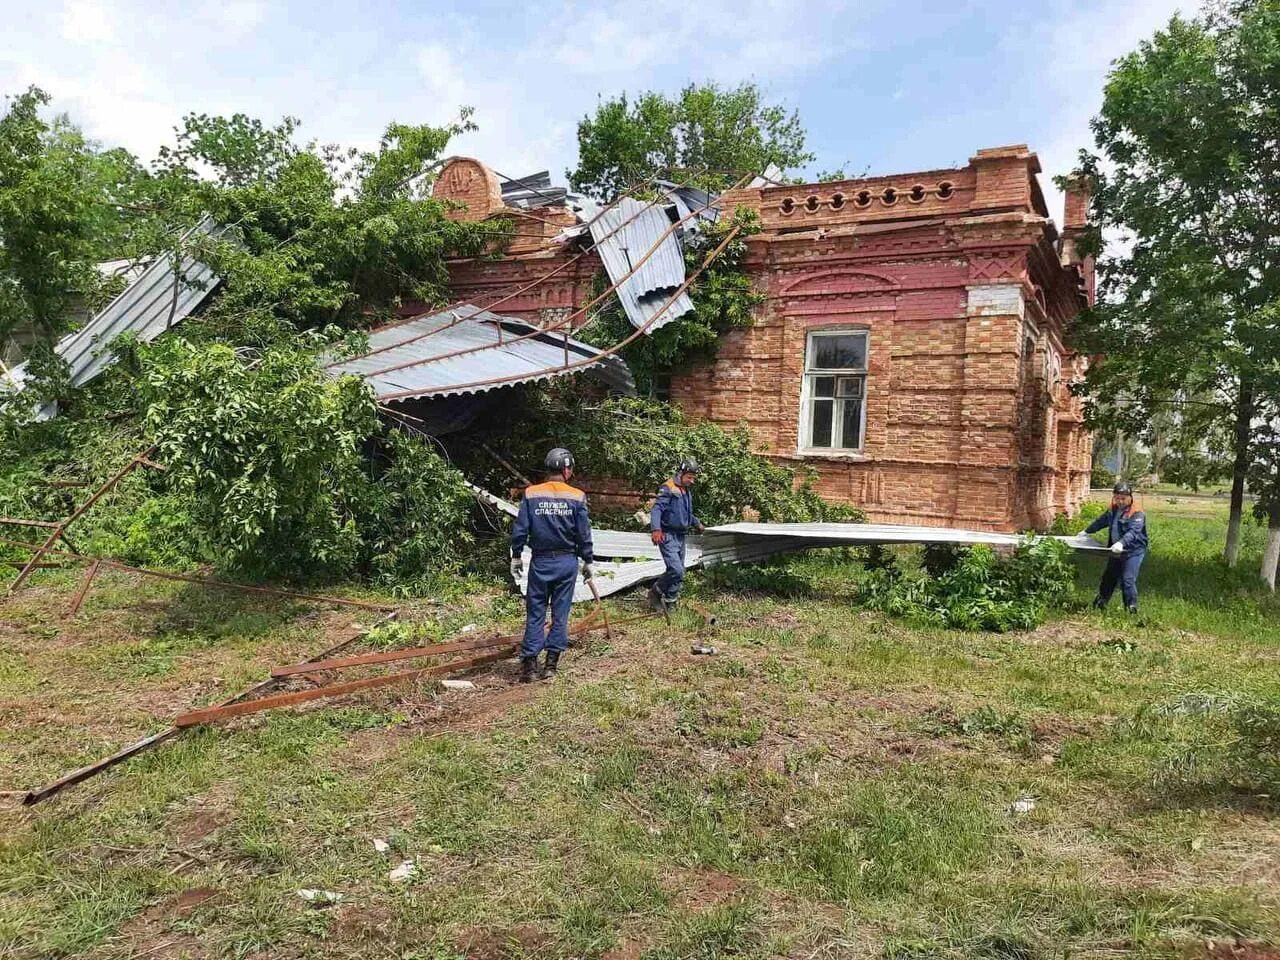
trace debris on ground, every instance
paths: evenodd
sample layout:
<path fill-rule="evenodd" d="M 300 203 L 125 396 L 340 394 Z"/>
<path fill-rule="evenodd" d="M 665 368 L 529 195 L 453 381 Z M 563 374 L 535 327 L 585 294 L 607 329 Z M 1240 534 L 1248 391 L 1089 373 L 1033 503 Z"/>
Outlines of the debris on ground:
<path fill-rule="evenodd" d="M 388 879 L 393 882 L 404 882 L 412 878 L 416 875 L 418 868 L 417 863 L 412 860 L 405 860 L 398 866 L 394 868 L 389 872 Z"/>
<path fill-rule="evenodd" d="M 314 906 L 321 907 L 337 904 L 344 899 L 343 894 L 337 892 L 324 890 L 303 888 L 296 891 L 297 896 Z"/>
<path fill-rule="evenodd" d="M 1037 804 L 1034 798 L 1024 796 L 1015 800 L 1009 807 L 1009 812 L 1014 815 L 1025 815 L 1031 812 L 1036 808 Z"/>

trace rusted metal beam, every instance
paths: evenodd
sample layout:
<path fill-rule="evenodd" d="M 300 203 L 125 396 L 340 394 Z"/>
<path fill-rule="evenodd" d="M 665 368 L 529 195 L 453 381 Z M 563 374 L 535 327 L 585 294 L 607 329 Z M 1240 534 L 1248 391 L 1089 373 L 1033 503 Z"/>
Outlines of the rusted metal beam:
<path fill-rule="evenodd" d="M 0 525 L 8 525 L 32 527 L 47 528 L 55 528 L 59 526 L 58 522 L 5 517 L 0 517 Z"/>
<path fill-rule="evenodd" d="M 384 612 L 394 609 L 387 605 L 323 595 L 316 595 L 293 591 L 242 584 L 233 582 L 153 570 L 134 566 L 103 558 L 102 563 L 115 569 L 166 580 L 191 583 L 252 593 L 298 599 L 353 607 L 366 610 Z"/>
<path fill-rule="evenodd" d="M 147 467 L 162 472 L 167 472 L 169 468 L 165 465 L 154 461 L 148 458 L 142 458 L 141 464 Z"/>
<path fill-rule="evenodd" d="M 414 679 L 460 672 L 510 657 L 512 652 L 505 650 L 447 664 L 314 688 L 307 690 L 271 696 L 224 706 L 192 711 L 176 718 L 173 724 L 180 729 L 267 710 L 341 695 L 352 692 L 388 686 Z"/>
<path fill-rule="evenodd" d="M 136 456 L 100 487 L 83 503 L 56 527 L 43 544 L 35 550 L 27 565 L 21 570 L 7 591 L 11 595 L 17 591 L 35 569 L 34 564 L 42 559 L 45 553 L 50 550 L 69 525 L 89 510 L 104 496 L 109 492 L 130 472 L 156 451 L 153 445 Z"/>
<path fill-rule="evenodd" d="M 513 635 L 487 638 L 465 642 L 450 642 L 421 647 L 378 652 L 336 659 L 274 667 L 270 672 L 273 677 L 279 678 L 361 666 L 396 662 L 405 660 L 487 648 L 513 643 L 519 637 Z"/>
<path fill-rule="evenodd" d="M 80 585 L 65 615 L 66 619 L 77 615 L 101 567 L 102 560 L 94 560 L 87 569 Z"/>
<path fill-rule="evenodd" d="M 69 787 L 84 781 L 136 755 L 161 744 L 181 734 L 184 729 L 174 725 L 127 746 L 113 754 L 69 773 L 47 785 L 27 792 L 23 800 L 24 805 L 33 805 L 51 797 Z M 274 678 L 269 678 L 222 702 L 222 706 L 229 706 L 276 686 L 279 681 Z M 312 659 L 317 660 L 331 657 L 345 649 L 365 635 L 367 631 L 359 630 L 315 655 Z M 398 616 L 398 610 L 387 614 L 371 625 L 371 629 L 393 620 Z"/>

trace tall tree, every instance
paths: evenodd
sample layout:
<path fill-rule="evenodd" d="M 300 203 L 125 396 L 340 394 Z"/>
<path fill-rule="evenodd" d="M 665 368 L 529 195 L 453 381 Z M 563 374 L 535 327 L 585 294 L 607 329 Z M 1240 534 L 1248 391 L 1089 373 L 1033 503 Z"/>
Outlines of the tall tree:
<path fill-rule="evenodd" d="M 28 331 L 45 347 L 65 331 L 72 304 L 92 302 L 104 284 L 95 264 L 115 252 L 126 230 L 122 215 L 133 186 L 143 174 L 134 158 L 122 150 L 101 151 L 64 117 L 44 118 L 41 112 L 51 99 L 35 86 L 8 99 L 0 123 L 0 347 L 17 331 Z"/>
<path fill-rule="evenodd" d="M 1094 181 L 1095 251 L 1101 249 L 1100 230 L 1113 229 L 1123 237 L 1119 253 L 1100 258 L 1101 298 L 1076 328 L 1080 347 L 1108 358 L 1091 371 L 1084 388 L 1117 425 L 1150 433 L 1153 411 L 1171 409 L 1201 437 L 1229 437 L 1232 485 L 1232 511 L 1225 553 L 1229 563 L 1236 563 L 1246 481 L 1262 426 L 1261 405 L 1280 388 L 1280 333 L 1274 320 L 1280 299 L 1280 103 L 1280 0 L 1252 0 L 1208 8 L 1198 19 L 1172 18 L 1166 27 L 1115 64 L 1107 80 L 1102 110 L 1092 123 L 1098 153 L 1082 151 L 1081 168 Z"/>
<path fill-rule="evenodd" d="M 599 104 L 594 115 L 583 118 L 578 125 L 579 158 L 577 168 L 567 173 L 574 189 L 610 202 L 631 184 L 659 175 L 690 181 L 712 191 L 722 190 L 748 172 L 761 172 L 773 165 L 783 172 L 809 163 L 815 156 L 805 150 L 806 135 L 796 112 L 766 102 L 759 88 L 750 82 L 726 88 L 713 83 L 689 84 L 674 98 L 659 92 L 646 92 L 631 100 L 624 94 Z"/>

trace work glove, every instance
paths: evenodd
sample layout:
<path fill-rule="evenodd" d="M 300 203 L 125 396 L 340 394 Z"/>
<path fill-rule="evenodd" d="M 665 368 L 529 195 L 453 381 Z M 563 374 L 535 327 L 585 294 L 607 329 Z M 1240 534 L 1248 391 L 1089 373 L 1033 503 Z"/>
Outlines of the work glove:
<path fill-rule="evenodd" d="M 583 561 L 581 567 L 581 574 L 584 581 L 588 581 L 593 579 L 595 573 L 592 562 L 587 561 Z"/>
<path fill-rule="evenodd" d="M 520 582 L 524 573 L 524 565 L 522 556 L 518 555 L 513 555 L 510 562 L 510 571 L 513 581 Z"/>
<path fill-rule="evenodd" d="M 697 522 L 694 526 L 694 530 L 696 534 L 703 534 L 705 530 L 705 526 L 702 522 Z"/>
<path fill-rule="evenodd" d="M 1116 541 L 1110 548 L 1110 552 L 1115 555 L 1121 555 L 1124 551 L 1124 545 L 1122 541 Z"/>
<path fill-rule="evenodd" d="M 651 532 L 651 540 L 655 545 L 664 542 L 665 536 L 662 530 L 655 530 Z"/>

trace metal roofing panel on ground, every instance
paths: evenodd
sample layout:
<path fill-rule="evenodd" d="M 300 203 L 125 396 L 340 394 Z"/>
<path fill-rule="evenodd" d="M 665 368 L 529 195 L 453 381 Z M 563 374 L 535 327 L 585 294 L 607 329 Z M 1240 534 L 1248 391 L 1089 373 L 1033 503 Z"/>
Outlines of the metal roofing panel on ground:
<path fill-rule="evenodd" d="M 88 383 L 116 360 L 109 346 L 120 334 L 131 333 L 147 343 L 188 316 L 207 298 L 219 280 L 210 268 L 190 255 L 182 255 L 176 272 L 171 257 L 158 257 L 110 303 L 86 322 L 81 329 L 61 339 L 55 350 L 69 364 L 71 385 L 78 387 Z M 218 236 L 224 232 L 207 216 L 179 239 L 179 247 L 184 250 L 201 235 Z M 25 365 L 20 365 L 12 370 L 12 378 L 21 390 L 24 381 Z M 57 412 L 53 404 L 40 408 L 38 419 L 49 419 Z"/>
<path fill-rule="evenodd" d="M 467 395 L 563 375 L 564 363 L 577 364 L 597 358 L 598 362 L 578 369 L 621 392 L 634 392 L 634 382 L 625 363 L 619 357 L 600 357 L 600 350 L 556 331 L 543 331 L 523 320 L 497 315 L 469 304 L 392 325 L 369 334 L 370 352 L 327 368 L 332 376 L 351 374 L 367 380 L 379 400 Z"/>
<path fill-rule="evenodd" d="M 644 204 L 627 196 L 592 220 L 590 230 L 598 252 L 610 278 L 617 286 L 616 294 L 632 326 L 649 334 L 693 309 L 692 302 L 686 293 L 680 293 L 668 307 L 668 300 L 685 281 L 686 275 L 682 248 L 674 233 L 669 233 L 672 223 L 663 206 L 651 203 Z"/>
<path fill-rule="evenodd" d="M 835 523 L 761 523 L 743 522 L 707 528 L 703 535 L 690 537 L 687 546 L 686 567 L 712 566 L 719 563 L 750 563 L 801 550 L 853 545 L 947 543 L 965 546 L 982 544 L 1009 547 L 1022 543 L 1027 536 L 951 528 L 888 524 Z M 662 561 L 647 559 L 628 563 L 599 562 L 595 564 L 597 589 L 603 598 L 659 577 L 665 569 Z M 598 556 L 643 556 L 634 538 L 648 535 L 598 529 L 594 534 Z M 1087 542 L 1071 537 L 1054 537 L 1078 552 L 1098 554 L 1108 553 L 1107 548 L 1094 541 Z M 575 586 L 574 603 L 592 599 L 590 588 L 580 578 Z"/>

